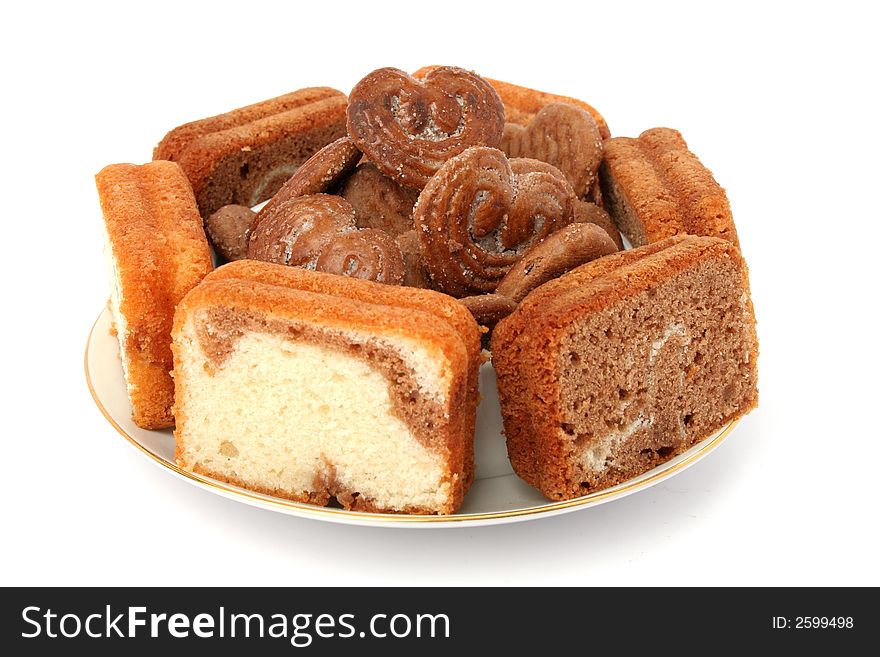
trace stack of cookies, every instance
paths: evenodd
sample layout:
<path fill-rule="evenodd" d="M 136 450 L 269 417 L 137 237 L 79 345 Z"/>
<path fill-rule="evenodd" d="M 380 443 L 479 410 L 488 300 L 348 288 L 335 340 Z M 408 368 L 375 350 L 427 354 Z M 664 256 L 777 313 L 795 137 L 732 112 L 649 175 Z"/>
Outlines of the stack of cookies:
<path fill-rule="evenodd" d="M 447 514 L 457 511 L 474 477 L 473 446 L 480 362 L 490 357 L 495 365 L 509 456 L 516 473 L 551 499 L 569 499 L 620 483 L 686 450 L 755 406 L 757 341 L 746 270 L 725 193 L 675 130 L 655 127 L 635 139 L 611 136 L 606 120 L 588 103 L 484 78 L 460 68 L 433 65 L 411 75 L 390 67 L 371 72 L 346 95 L 328 88 L 308 89 L 174 129 L 161 141 L 148 165 L 110 165 L 98 175 L 111 267 L 113 313 L 135 422 L 148 429 L 174 425 L 179 466 L 257 491 L 304 502 L 380 512 Z M 222 266 L 212 273 L 210 245 Z"/>

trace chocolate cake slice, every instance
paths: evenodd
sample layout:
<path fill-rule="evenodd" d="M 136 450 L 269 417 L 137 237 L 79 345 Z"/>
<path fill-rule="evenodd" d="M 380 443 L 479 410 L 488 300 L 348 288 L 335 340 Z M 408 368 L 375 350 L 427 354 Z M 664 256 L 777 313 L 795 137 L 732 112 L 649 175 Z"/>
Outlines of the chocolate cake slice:
<path fill-rule="evenodd" d="M 540 287 L 528 295 L 516 311 L 496 325 L 491 342 L 509 456 L 516 473 L 551 499 L 571 499 L 628 480 L 687 450 L 757 405 L 757 341 L 746 266 L 737 247 L 723 238 L 677 236 L 633 250 L 621 252 L 590 262 Z"/>
<path fill-rule="evenodd" d="M 251 207 L 272 197 L 296 170 L 317 151 L 344 135 L 347 98 L 342 92 L 325 87 L 303 89 L 216 116 L 188 123 L 171 130 L 154 149 L 153 160 L 171 160 L 179 163 L 190 182 L 202 216 L 207 217 L 223 206 L 233 204 Z"/>

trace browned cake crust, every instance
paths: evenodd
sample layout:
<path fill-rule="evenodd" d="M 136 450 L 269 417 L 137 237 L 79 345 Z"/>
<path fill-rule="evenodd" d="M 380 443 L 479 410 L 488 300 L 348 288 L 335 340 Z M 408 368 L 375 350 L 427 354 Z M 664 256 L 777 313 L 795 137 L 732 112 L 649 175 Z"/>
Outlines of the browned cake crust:
<path fill-rule="evenodd" d="M 134 422 L 142 428 L 157 429 L 173 425 L 173 399 L 171 328 L 175 308 L 184 295 L 213 269 L 210 250 L 190 186 L 178 165 L 167 161 L 156 161 L 145 165 L 117 164 L 106 167 L 95 177 L 119 286 L 119 311 L 124 319 L 126 330 L 116 332 L 123 345 L 126 375 Z"/>
<path fill-rule="evenodd" d="M 626 481 L 685 451 L 757 405 L 757 344 L 746 266 L 736 246 L 716 237 L 677 236 L 654 244 L 596 259 L 538 288 L 523 301 L 518 310 L 496 325 L 491 344 L 510 459 L 516 473 L 551 499 L 571 498 Z M 581 464 L 584 454 L 600 454 L 596 469 L 587 471 Z M 613 438 L 606 455 L 601 440 Z"/>
<path fill-rule="evenodd" d="M 482 362 L 480 338 L 480 329 L 467 309 L 451 297 L 430 290 L 392 286 L 290 267 L 249 260 L 242 260 L 222 266 L 210 274 L 205 282 L 229 279 L 255 281 L 274 286 L 290 288 L 330 296 L 346 298 L 358 303 L 409 309 L 431 314 L 452 326 L 466 347 L 467 363 L 467 394 L 466 411 L 463 415 L 463 433 L 468 439 L 464 441 L 464 476 L 462 496 L 473 482 L 474 468 L 473 437 L 475 429 L 476 409 L 479 399 L 479 369 Z"/>
<path fill-rule="evenodd" d="M 610 138 L 610 132 L 606 121 L 596 109 L 584 101 L 569 97 L 535 90 L 501 81 L 483 77 L 495 89 L 505 106 L 505 117 L 506 121 L 523 125 L 528 125 L 539 111 L 551 103 L 566 103 L 576 105 L 586 110 L 592 115 L 598 126 L 603 139 Z M 417 78 L 421 78 L 437 66 L 424 66 L 412 75 Z"/>
<path fill-rule="evenodd" d="M 179 163 L 189 179 L 202 215 L 206 217 L 224 205 L 234 204 L 253 206 L 271 197 L 302 163 L 324 146 L 345 135 L 347 97 L 343 93 L 330 88 L 319 87 L 304 89 L 216 116 L 185 124 L 169 132 L 154 151 L 153 160 L 171 160 Z"/>
<path fill-rule="evenodd" d="M 738 245 L 738 238 L 726 194 L 709 171 L 690 150 L 679 132 L 668 128 L 654 128 L 644 132 L 637 138 L 616 137 L 605 142 L 605 152 L 600 174 L 602 196 L 605 206 L 621 231 L 635 247 L 651 243 L 673 235 L 688 234 L 720 237 Z"/>

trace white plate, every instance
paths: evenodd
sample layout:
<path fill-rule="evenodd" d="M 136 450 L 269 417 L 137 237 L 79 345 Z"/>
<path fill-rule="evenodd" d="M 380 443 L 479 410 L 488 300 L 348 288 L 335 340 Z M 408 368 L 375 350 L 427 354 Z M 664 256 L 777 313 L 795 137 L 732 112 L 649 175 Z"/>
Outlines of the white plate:
<path fill-rule="evenodd" d="M 506 523 L 554 515 L 598 505 L 650 487 L 694 464 L 719 445 L 736 425 L 736 420 L 681 455 L 642 475 L 617 486 L 574 499 L 560 502 L 550 502 L 514 474 L 507 457 L 493 369 L 486 364 L 481 371 L 480 387 L 483 398 L 478 411 L 476 431 L 476 479 L 458 514 L 447 516 L 427 516 L 368 513 L 308 505 L 253 492 L 178 468 L 174 461 L 175 442 L 171 430 L 153 431 L 141 429 L 132 422 L 116 338 L 111 333 L 111 313 L 106 307 L 94 324 L 86 347 L 85 370 L 88 386 L 97 405 L 110 424 L 125 438 L 155 463 L 191 483 L 219 495 L 258 507 L 298 516 L 348 524 L 414 527 L 444 527 Z"/>

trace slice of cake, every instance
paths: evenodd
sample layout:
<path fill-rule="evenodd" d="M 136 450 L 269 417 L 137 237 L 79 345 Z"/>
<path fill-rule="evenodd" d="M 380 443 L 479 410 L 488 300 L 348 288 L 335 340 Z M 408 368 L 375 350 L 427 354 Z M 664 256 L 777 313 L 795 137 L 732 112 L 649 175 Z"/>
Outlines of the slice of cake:
<path fill-rule="evenodd" d="M 473 444 L 479 358 L 479 330 L 467 310 L 452 299 L 436 292 L 391 286 L 254 261 L 238 261 L 218 269 L 186 297 L 175 316 L 174 337 L 178 464 L 183 468 L 272 495 L 325 506 L 333 497 L 347 509 L 428 514 L 456 512 L 473 478 Z"/>
<path fill-rule="evenodd" d="M 491 344 L 510 459 L 516 473 L 551 499 L 570 499 L 625 481 L 677 455 L 757 406 L 757 341 L 746 266 L 736 245 L 716 237 L 678 236 L 657 243 L 594 260 L 534 290 L 515 312 L 496 325 Z"/>
<path fill-rule="evenodd" d="M 655 128 L 643 132 L 638 138 L 616 137 L 605 141 L 603 162 L 600 168 L 601 195 L 606 208 L 620 230 L 635 247 L 656 242 L 673 235 L 688 234 L 720 237 L 738 245 L 738 237 L 725 191 L 715 180 L 712 174 L 690 150 L 679 132 L 669 128 Z"/>
<path fill-rule="evenodd" d="M 110 165 L 97 174 L 96 181 L 103 213 L 106 236 L 105 250 L 110 270 L 112 312 L 134 421 L 141 428 L 156 429 L 174 425 L 172 413 L 174 386 L 170 373 L 172 367 L 171 328 L 176 305 L 212 268 L 211 254 L 190 185 L 177 164 L 165 161 L 156 161 L 145 165 L 121 164 Z"/>
<path fill-rule="evenodd" d="M 169 160 L 178 162 L 190 180 L 201 214 L 206 217 L 225 205 L 233 204 L 251 207 L 271 197 L 297 169 L 317 151 L 345 134 L 347 98 L 342 92 L 325 87 L 303 89 L 216 116 L 194 121 L 175 128 L 165 136 L 154 150 L 153 160 Z"/>

